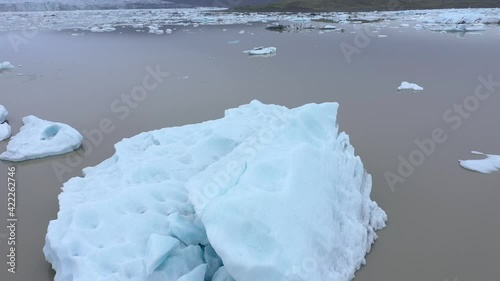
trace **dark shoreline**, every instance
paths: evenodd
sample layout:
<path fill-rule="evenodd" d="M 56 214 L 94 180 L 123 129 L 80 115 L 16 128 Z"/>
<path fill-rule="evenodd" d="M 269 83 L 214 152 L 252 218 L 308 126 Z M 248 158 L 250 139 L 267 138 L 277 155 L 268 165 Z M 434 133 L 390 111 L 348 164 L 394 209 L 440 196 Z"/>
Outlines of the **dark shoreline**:
<path fill-rule="evenodd" d="M 302 0 L 304 1 L 282 2 L 274 4 L 252 6 L 236 7 L 229 9 L 229 11 L 236 12 L 361 12 L 384 11 L 422 10 L 437 9 L 453 9 L 476 8 L 496 8 L 500 7 L 500 3 L 494 0 L 490 0 L 478 2 L 474 1 L 448 1 L 444 0 L 438 1 L 420 1 L 388 0 L 378 0 L 368 3 L 361 1 L 348 2 L 341 1 L 327 4 L 317 3 L 320 1 L 312 1 Z"/>

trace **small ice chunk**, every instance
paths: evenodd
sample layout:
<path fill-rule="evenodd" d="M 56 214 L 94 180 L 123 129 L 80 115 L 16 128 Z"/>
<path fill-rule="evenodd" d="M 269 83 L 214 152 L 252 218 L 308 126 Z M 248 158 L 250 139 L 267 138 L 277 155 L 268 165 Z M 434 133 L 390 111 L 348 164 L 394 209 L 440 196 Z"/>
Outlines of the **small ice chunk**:
<path fill-rule="evenodd" d="M 169 34 L 173 33 L 173 30 L 171 29 L 167 29 L 165 30 L 166 34 Z"/>
<path fill-rule="evenodd" d="M 6 122 L 0 124 L 0 141 L 2 141 L 9 138 L 11 135 L 11 126 Z"/>
<path fill-rule="evenodd" d="M 422 91 L 423 89 L 424 88 L 414 83 L 410 83 L 405 81 L 403 81 L 399 87 L 397 89 L 398 91 L 405 90 Z"/>
<path fill-rule="evenodd" d="M 387 36 L 388 35 L 380 34 L 376 36 L 379 38 L 386 38 Z"/>
<path fill-rule="evenodd" d="M 13 161 L 16 162 L 56 155 L 67 153 L 79 148 L 83 140 L 83 136 L 75 129 L 65 124 L 47 121 L 32 115 L 23 118 L 23 126 L 18 134 L 11 139 L 7 146 L 7 150 L 0 155 L 1 160 Z"/>
<path fill-rule="evenodd" d="M 331 25 L 328 25 L 321 27 L 321 29 L 326 30 L 331 30 L 336 29 L 336 26 Z"/>
<path fill-rule="evenodd" d="M 8 111 L 6 109 L 3 105 L 0 105 L 0 123 L 4 123 L 7 119 L 8 115 Z"/>
<path fill-rule="evenodd" d="M 244 34 L 245 32 L 245 30 L 242 30 L 238 33 L 240 34 Z"/>
<path fill-rule="evenodd" d="M 470 152 L 473 154 L 487 156 L 483 159 L 469 160 L 459 160 L 459 164 L 464 168 L 469 170 L 476 171 L 482 173 L 491 173 L 500 170 L 500 155 L 494 155 L 486 154 L 476 151 Z"/>
<path fill-rule="evenodd" d="M 0 71 L 5 70 L 9 70 L 15 68 L 14 65 L 12 65 L 9 61 L 5 61 L 5 62 L 0 63 Z"/>
<path fill-rule="evenodd" d="M 266 55 L 275 54 L 277 50 L 277 48 L 275 47 L 257 47 L 252 50 L 247 50 L 243 52 L 250 54 L 248 55 Z"/>

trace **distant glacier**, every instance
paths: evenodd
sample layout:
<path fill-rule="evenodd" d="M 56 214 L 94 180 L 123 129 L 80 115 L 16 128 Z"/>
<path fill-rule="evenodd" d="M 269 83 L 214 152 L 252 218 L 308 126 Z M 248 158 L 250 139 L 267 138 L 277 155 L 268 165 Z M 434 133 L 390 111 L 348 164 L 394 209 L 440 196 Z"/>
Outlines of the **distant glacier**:
<path fill-rule="evenodd" d="M 175 3 L 169 1 L 161 0 L 101 0 L 29 0 L 25 1 L 13 0 L 0 0 L 0 12 L 37 11 L 48 11 L 71 10 L 90 10 L 113 9 L 136 9 L 175 8 L 188 8 L 193 6 L 191 5 Z"/>

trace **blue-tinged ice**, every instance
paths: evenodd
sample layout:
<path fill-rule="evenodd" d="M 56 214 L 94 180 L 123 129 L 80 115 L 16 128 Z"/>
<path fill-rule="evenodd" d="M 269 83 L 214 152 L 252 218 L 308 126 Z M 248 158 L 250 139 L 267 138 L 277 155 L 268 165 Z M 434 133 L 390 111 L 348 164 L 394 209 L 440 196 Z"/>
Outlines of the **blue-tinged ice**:
<path fill-rule="evenodd" d="M 371 179 L 345 133 L 338 131 L 337 118 L 338 103 L 310 104 L 293 109 L 254 101 L 238 108 L 227 110 L 224 118 L 198 124 L 169 128 L 143 133 L 117 143 L 115 155 L 95 167 L 84 169 L 84 177 L 76 177 L 66 182 L 59 197 L 60 209 L 57 219 L 49 223 L 44 254 L 56 271 L 55 280 L 104 281 L 116 280 L 239 281 L 349 281 L 364 262 L 365 258 L 377 236 L 375 231 L 385 226 L 386 214 L 370 197 Z"/>
<path fill-rule="evenodd" d="M 76 130 L 68 125 L 44 120 L 32 115 L 22 118 L 23 124 L 18 134 L 11 138 L 7 146 L 7 150 L 0 155 L 0 160 L 13 161 L 22 161 L 67 153 L 79 148 L 83 140 L 83 136 Z"/>

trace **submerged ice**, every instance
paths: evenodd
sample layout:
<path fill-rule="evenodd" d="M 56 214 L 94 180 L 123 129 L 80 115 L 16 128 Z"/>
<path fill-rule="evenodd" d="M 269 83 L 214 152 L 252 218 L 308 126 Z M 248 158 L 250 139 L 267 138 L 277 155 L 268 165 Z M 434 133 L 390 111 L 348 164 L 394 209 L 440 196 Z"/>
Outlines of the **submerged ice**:
<path fill-rule="evenodd" d="M 10 140 L 7 146 L 7 150 L 0 155 L 0 160 L 15 161 L 15 162 L 62 154 L 72 151 L 80 147 L 83 139 L 82 135 L 77 131 L 71 127 L 65 124 L 47 121 L 32 115 L 22 118 L 24 124 L 19 133 Z"/>
<path fill-rule="evenodd" d="M 225 112 L 224 118 L 197 124 L 169 128 L 143 133 L 117 143 L 115 155 L 95 167 L 84 169 L 84 176 L 73 178 L 66 182 L 59 197 L 60 210 L 57 219 L 49 223 L 44 252 L 46 258 L 57 272 L 55 280 L 100 280 L 257 281 L 307 280 L 312 281 L 346 281 L 352 279 L 356 270 L 365 262 L 365 257 L 377 236 L 375 231 L 385 226 L 386 214 L 371 198 L 371 179 L 344 132 L 340 132 L 336 121 L 338 103 L 310 104 L 293 109 L 254 102 Z M 292 269 L 301 267 L 311 258 L 318 262 L 316 270 L 299 275 Z"/>

